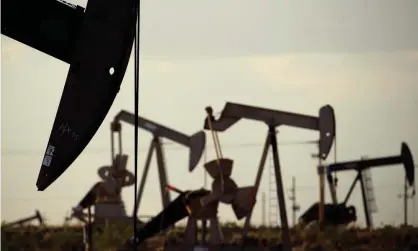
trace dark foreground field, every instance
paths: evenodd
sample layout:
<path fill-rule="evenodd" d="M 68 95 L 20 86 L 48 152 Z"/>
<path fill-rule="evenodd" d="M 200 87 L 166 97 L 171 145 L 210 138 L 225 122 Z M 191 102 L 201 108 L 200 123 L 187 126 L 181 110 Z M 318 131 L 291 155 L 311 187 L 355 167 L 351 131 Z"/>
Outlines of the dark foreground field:
<path fill-rule="evenodd" d="M 411 251 L 416 249 L 410 245 L 414 242 L 418 244 L 418 228 L 406 227 L 399 228 L 389 227 L 385 227 L 371 232 L 363 229 L 355 229 L 345 230 L 334 228 L 329 228 L 323 233 L 319 233 L 316 228 L 308 230 L 292 230 L 292 240 L 295 246 L 294 250 L 313 250 L 322 250 L 326 251 L 330 250 L 375 251 L 408 250 L 407 247 L 411 246 Z M 18 228 L 2 228 L 2 233 L 1 250 L 6 251 L 24 250 L 27 251 L 65 251 L 82 250 L 83 235 L 81 227 L 28 227 Z M 130 236 L 132 232 L 130 226 L 112 226 L 94 234 L 94 250 L 107 251 L 111 251 L 115 250 L 123 244 Z M 257 245 L 261 251 L 263 246 L 269 246 L 274 245 L 280 242 L 278 229 L 266 228 L 261 227 L 251 229 L 249 236 L 249 242 L 253 245 Z M 138 250 L 148 250 L 152 251 L 161 250 L 165 240 L 172 242 L 179 242 L 182 237 L 182 228 L 177 228 L 169 232 L 167 237 L 161 236 L 157 236 L 149 240 L 138 248 Z M 238 243 L 240 240 L 240 228 L 237 227 L 231 226 L 224 226 L 223 231 L 226 241 L 230 243 Z"/>

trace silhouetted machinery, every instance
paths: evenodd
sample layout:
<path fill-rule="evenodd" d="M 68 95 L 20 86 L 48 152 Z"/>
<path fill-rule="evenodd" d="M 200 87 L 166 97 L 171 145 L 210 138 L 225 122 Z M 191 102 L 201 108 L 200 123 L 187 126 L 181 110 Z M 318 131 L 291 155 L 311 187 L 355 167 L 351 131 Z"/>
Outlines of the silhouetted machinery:
<path fill-rule="evenodd" d="M 160 186 L 163 209 L 167 209 L 171 201 L 169 191 L 167 190 L 168 182 L 164 152 L 163 139 L 167 139 L 189 149 L 188 169 L 193 169 L 198 164 L 203 152 L 206 140 L 205 132 L 201 131 L 196 132 L 192 135 L 188 135 L 142 117 L 138 116 L 138 127 L 151 133 L 153 137 L 150 143 L 142 177 L 139 186 L 136 206 L 133 210 L 132 217 L 127 217 L 121 195 L 121 187 L 133 184 L 133 175 L 126 169 L 128 156 L 123 153 L 122 140 L 122 123 L 134 125 L 135 115 L 127 111 L 121 110 L 114 118 L 111 124 L 111 158 L 113 162 L 112 166 L 107 166 L 99 168 L 99 175 L 103 181 L 96 183 L 80 202 L 77 206 L 82 210 L 94 205 L 95 209 L 94 219 L 94 223 L 100 222 L 97 219 L 105 219 L 105 222 L 112 218 L 121 219 L 138 218 L 138 212 L 146 181 L 151 165 L 152 158 L 155 152 Z M 146 229 L 150 228 L 154 231 L 154 222 L 160 220 L 154 216 Z M 79 217 L 76 217 L 86 223 L 88 215 L 78 212 Z M 154 234 L 155 234 L 173 225 L 168 225 L 162 229 L 160 225 Z M 91 237 L 87 235 L 86 236 L 91 243 Z M 175 220 L 170 224 L 175 224 Z"/>
<path fill-rule="evenodd" d="M 319 132 L 319 138 L 318 143 L 320 150 L 320 158 L 325 161 L 334 142 L 335 132 L 335 117 L 333 108 L 329 105 L 321 107 L 317 116 L 294 113 L 235 103 L 227 102 L 218 118 L 213 117 L 213 111 L 211 107 L 206 108 L 206 116 L 204 125 L 204 129 L 211 131 L 215 140 L 217 137 L 217 132 L 224 132 L 240 121 L 245 120 L 257 121 L 267 125 L 268 129 L 254 185 L 255 196 L 259 188 L 267 156 L 270 150 L 273 157 L 274 177 L 275 175 L 277 197 L 280 215 L 281 235 L 283 250 L 291 250 L 291 243 L 290 232 L 288 227 L 286 205 L 284 197 L 282 177 L 277 142 L 277 127 L 281 127 L 286 126 L 317 131 Z M 252 215 L 252 210 L 246 215 L 242 236 L 241 247 L 244 247 Z"/>
<path fill-rule="evenodd" d="M 32 216 L 31 216 L 21 219 L 8 223 L 7 223 L 2 226 L 8 227 L 21 226 L 32 221 L 37 220 L 38 220 L 39 224 L 40 225 L 44 225 L 44 220 L 42 216 L 38 210 L 35 210 L 35 214 Z"/>
<path fill-rule="evenodd" d="M 158 123 L 140 116 L 138 116 L 138 127 L 152 134 L 152 138 L 150 142 L 141 180 L 140 181 L 136 200 L 137 202 L 133 210 L 133 215 L 137 216 L 139 211 L 146 182 L 154 153 L 155 153 L 162 203 L 162 207 L 165 208 L 170 203 L 171 199 L 170 195 L 166 188 L 168 184 L 167 169 L 163 140 L 168 140 L 189 149 L 188 168 L 193 169 L 199 162 L 203 152 L 206 142 L 206 137 L 204 132 L 200 130 L 191 135 L 186 134 Z M 113 122 L 111 124 L 111 154 L 113 159 L 118 155 L 123 154 L 122 139 L 122 123 L 133 125 L 135 125 L 135 115 L 122 109 L 114 118 Z"/>
<path fill-rule="evenodd" d="M 286 232 L 287 223 L 281 177 L 277 146 L 276 132 L 275 127 L 285 125 L 320 131 L 319 143 L 321 151 L 320 158 L 325 159 L 329 153 L 334 137 L 335 126 L 333 109 L 329 105 L 321 108 L 318 117 L 273 110 L 232 103 L 227 103 L 222 112 L 221 117 L 217 119 L 213 118 L 212 109 L 208 106 L 204 128 L 211 130 L 217 150 L 217 159 L 206 163 L 205 169 L 214 180 L 211 191 L 203 189 L 184 192 L 169 186 L 170 190 L 178 192 L 179 196 L 162 211 L 138 231 L 135 240 L 133 238 L 125 245 L 130 246 L 134 243 L 140 243 L 178 222 L 184 218 L 189 217 L 188 226 L 186 233 L 186 245 L 195 243 L 195 220 L 208 219 L 212 222 L 211 227 L 212 243 L 219 243 L 220 231 L 217 222 L 216 213 L 219 202 L 231 204 L 238 219 L 246 217 L 245 229 L 242 236 L 244 241 L 248 229 L 251 212 L 255 202 L 255 198 L 268 152 L 271 146 L 273 153 L 278 187 L 277 191 L 280 199 L 280 207 L 283 218 L 282 225 L 282 232 Z M 254 186 L 239 188 L 230 177 L 232 169 L 232 160 L 223 157 L 220 150 L 216 132 L 221 132 L 226 130 L 241 119 L 247 119 L 265 122 L 269 127 L 258 172 Z M 282 244 L 284 250 L 291 250 L 290 236 L 287 228 L 287 233 Z M 228 246 L 228 250 L 240 250 L 242 245 L 234 248 Z M 251 251 L 259 247 L 250 247 Z M 249 247 L 245 246 L 244 250 L 249 250 Z M 187 247 L 180 250 L 190 250 Z M 189 167 L 190 172 L 194 169 Z"/>
<path fill-rule="evenodd" d="M 186 234 L 184 242 L 185 247 L 194 247 L 197 243 L 197 220 L 209 220 L 210 224 L 210 235 L 209 244 L 212 246 L 220 245 L 223 241 L 222 233 L 220 229 L 218 215 L 217 217 L 219 203 L 230 204 L 237 219 L 239 220 L 245 217 L 253 208 L 255 201 L 255 190 L 254 186 L 238 187 L 234 180 L 230 177 L 232 172 L 233 161 L 229 159 L 219 159 L 219 165 L 216 159 L 205 164 L 205 169 L 213 179 L 211 192 L 201 200 L 202 208 L 199 213 L 190 215 L 186 229 Z M 222 168 L 218 168 L 220 164 Z"/>
<path fill-rule="evenodd" d="M 344 203 L 334 204 L 330 204 L 328 203 L 324 205 L 324 224 L 329 225 L 339 225 L 343 224 L 344 225 L 348 224 L 357 220 L 356 209 L 354 206 L 348 206 Z M 307 223 L 319 220 L 318 219 L 319 203 L 315 203 L 304 213 L 300 217 L 299 219 L 301 223 Z"/>
<path fill-rule="evenodd" d="M 141 228 L 137 234 L 137 243 L 141 243 L 148 238 L 166 229 L 186 217 L 188 218 L 184 241 L 180 247 L 172 247 L 170 248 L 185 250 L 193 250 L 197 242 L 197 220 L 210 220 L 210 236 L 209 243 L 211 247 L 221 246 L 223 240 L 217 215 L 219 203 L 231 204 L 233 210 L 238 220 L 246 216 L 253 207 L 255 202 L 255 191 L 253 186 L 247 187 L 238 187 L 230 177 L 232 170 L 232 161 L 223 158 L 221 164 L 223 169 L 219 169 L 218 164 L 214 161 L 208 162 L 204 167 L 213 179 L 212 187 L 211 191 L 204 189 L 184 192 L 170 185 L 167 186 L 168 190 L 177 192 L 180 195 L 173 201 L 159 214 Z M 131 240 L 127 245 L 133 244 Z"/>
<path fill-rule="evenodd" d="M 142 228 L 137 231 L 136 240 L 132 239 L 129 240 L 122 249 L 128 246 L 132 246 L 135 242 L 139 244 L 158 233 L 164 230 L 181 220 L 188 216 L 193 216 L 204 213 L 202 205 L 200 201 L 206 196 L 210 195 L 210 191 L 203 189 L 196 190 L 192 191 L 182 191 L 172 186 L 168 186 L 167 188 L 180 194 L 176 199 L 175 199 L 163 210 L 150 221 L 145 224 Z"/>
<path fill-rule="evenodd" d="M 76 48 L 77 42 L 80 37 L 80 33 L 85 13 L 85 9 L 80 6 L 70 4 L 63 1 L 51 0 L 36 1 L 24 0 L 4 0 L 2 3 L 1 20 L 2 22 L 1 33 L 26 45 L 38 50 L 62 61 L 71 64 L 73 54 Z"/>
<path fill-rule="evenodd" d="M 413 189 L 412 194 L 415 195 L 415 169 L 412 155 L 408 146 L 406 143 L 402 143 L 401 148 L 401 154 L 397 156 L 392 156 L 369 159 L 362 159 L 353 161 L 336 163 L 327 166 L 325 165 L 319 167 L 319 172 L 326 172 L 327 178 L 331 193 L 336 191 L 333 189 L 336 185 L 332 177 L 332 173 L 337 172 L 351 170 L 357 171 L 357 175 L 350 188 L 343 202 L 339 203 L 334 202 L 331 204 L 325 204 L 325 222 L 329 224 L 347 224 L 357 220 L 356 210 L 354 206 L 348 206 L 347 203 L 358 181 L 360 182 L 363 204 L 366 223 L 368 228 L 373 227 L 371 213 L 377 212 L 377 207 L 375 203 L 372 186 L 368 186 L 370 181 L 370 168 L 375 167 L 382 167 L 390 165 L 403 164 L 405 172 L 405 176 L 409 186 Z M 318 220 L 318 202 L 312 206 L 300 217 L 300 221 L 306 223 Z"/>

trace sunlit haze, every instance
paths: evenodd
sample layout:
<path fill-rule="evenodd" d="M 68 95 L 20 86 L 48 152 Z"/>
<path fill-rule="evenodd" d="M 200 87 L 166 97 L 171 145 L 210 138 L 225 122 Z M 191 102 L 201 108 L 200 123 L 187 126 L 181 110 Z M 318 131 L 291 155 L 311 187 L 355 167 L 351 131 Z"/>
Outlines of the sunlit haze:
<path fill-rule="evenodd" d="M 418 32 L 418 2 L 413 0 L 334 1 L 230 0 L 199 1 L 187 0 L 166 1 L 150 0 L 141 2 L 140 115 L 188 134 L 202 129 L 206 106 L 212 105 L 216 113 L 229 101 L 316 116 L 321 106 L 331 104 L 335 109 L 337 125 L 337 161 L 358 159 L 363 156 L 374 157 L 400 154 L 401 142 L 406 141 L 418 162 Z M 134 112 L 133 87 L 133 58 L 130 63 L 120 91 L 104 122 L 90 144 L 68 170 L 44 192 L 38 192 L 35 184 L 43 155 L 61 96 L 69 65 L 2 35 L 1 40 L 1 145 L 2 149 L 1 168 L 1 220 L 9 221 L 30 215 L 37 209 L 44 213 L 49 223 L 60 224 L 71 209 L 99 178 L 96 168 L 110 164 L 110 122 L 120 109 Z M 267 128 L 264 124 L 248 121 L 242 121 L 220 136 L 224 155 L 235 160 L 232 177 L 240 185 L 253 185 Z M 316 160 L 310 156 L 317 151 L 315 145 L 283 145 L 279 148 L 287 199 L 288 217 L 291 223 L 291 202 L 288 197 L 292 176 L 296 176 L 296 196 L 302 212 L 318 200 L 318 179 L 316 175 Z M 372 169 L 378 211 L 374 216 L 375 224 L 400 224 L 403 220 L 403 202 L 398 196 L 403 190 L 404 175 L 403 166 Z M 187 171 L 187 149 L 166 145 L 165 152 L 170 184 L 183 189 L 193 189 L 203 186 L 203 159 L 193 174 Z M 146 185 L 139 214 L 153 215 L 162 209 L 155 160 Z M 301 141 L 318 139 L 318 132 L 279 126 L 278 142 Z M 261 192 L 269 196 L 270 161 L 264 174 L 252 220 L 257 224 L 261 223 Z M 128 168 L 133 171 L 133 126 L 123 125 L 123 149 L 129 156 Z M 338 196 L 342 201 L 355 176 L 354 172 L 339 173 Z M 139 172 L 141 176 L 151 134 L 140 130 Z M 364 224 L 359 186 L 349 202 L 357 207 L 359 223 Z M 127 211 L 131 215 L 134 201 L 133 186 L 122 191 Z M 234 221 L 235 217 L 230 206 L 221 205 L 220 221 Z M 207 160 L 216 158 L 211 137 L 208 133 Z M 411 221 L 418 225 L 417 209 L 411 201 L 409 209 Z M 86 0 L 68 1 L 85 7 Z M 246 143 L 259 143 L 253 147 L 239 146 Z M 333 151 L 326 162 L 334 162 Z"/>

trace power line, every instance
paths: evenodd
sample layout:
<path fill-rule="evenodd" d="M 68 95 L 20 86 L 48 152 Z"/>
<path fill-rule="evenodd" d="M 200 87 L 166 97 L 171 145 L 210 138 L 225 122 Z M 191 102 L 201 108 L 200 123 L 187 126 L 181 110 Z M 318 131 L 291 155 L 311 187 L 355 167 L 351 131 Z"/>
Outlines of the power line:
<path fill-rule="evenodd" d="M 12 149 L 2 148 L 1 152 L 2 156 L 11 156 L 15 155 L 19 156 L 28 155 L 36 155 L 44 153 L 40 150 L 30 149 Z M 225 148 L 251 148 L 262 147 L 264 143 L 258 143 L 252 142 L 254 143 L 237 143 L 223 144 L 222 147 Z M 314 144 L 318 141 L 310 140 L 312 141 L 289 141 L 279 142 L 277 146 L 293 146 Z M 110 147 L 102 148 L 87 148 L 84 153 L 91 154 L 99 154 L 106 153 L 110 151 Z M 163 142 L 163 144 L 167 150 L 185 150 L 186 148 L 171 142 Z M 144 145 L 143 146 L 139 146 L 139 150 L 148 150 L 148 146 Z M 214 149 L 214 146 L 206 146 L 206 148 Z M 129 151 L 134 150 L 131 148 L 122 148 Z"/>
<path fill-rule="evenodd" d="M 45 201 L 60 200 L 60 201 L 72 199 L 80 199 L 81 196 L 77 196 L 73 195 L 75 196 L 58 196 L 40 197 L 42 198 L 36 197 L 2 197 L 2 202 L 3 200 L 8 201 L 35 201 L 33 200 L 40 201 Z"/>
<path fill-rule="evenodd" d="M 82 196 L 68 195 L 59 195 L 61 196 L 56 195 L 58 196 L 38 197 L 29 196 L 27 197 L 7 197 L 3 196 L 1 199 L 3 202 L 3 200 L 12 201 L 17 201 L 22 200 L 20 201 L 29 200 L 39 200 L 43 201 L 54 200 L 59 200 L 76 199 L 81 197 Z M 298 185 L 295 189 L 295 191 L 306 190 L 310 190 L 314 189 L 318 187 L 317 185 Z M 381 184 L 379 185 L 375 185 L 376 188 L 389 188 L 398 187 L 401 185 L 397 184 Z M 341 188 L 349 188 L 350 186 L 348 185 L 346 186 L 338 186 Z"/>

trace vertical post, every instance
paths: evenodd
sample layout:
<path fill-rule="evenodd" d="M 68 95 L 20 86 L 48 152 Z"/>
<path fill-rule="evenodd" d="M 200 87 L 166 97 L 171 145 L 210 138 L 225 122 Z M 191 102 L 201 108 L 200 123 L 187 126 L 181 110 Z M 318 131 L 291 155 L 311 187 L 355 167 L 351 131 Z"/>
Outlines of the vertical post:
<path fill-rule="evenodd" d="M 337 182 L 338 179 L 336 175 L 337 175 L 336 171 L 333 176 L 332 173 L 328 172 L 328 170 L 325 170 L 326 172 L 327 179 L 331 197 L 332 202 L 334 205 L 338 204 L 337 194 L 336 190 Z M 335 136 L 334 141 L 334 163 L 337 163 L 337 141 Z M 324 185 L 325 187 L 325 184 Z"/>
<path fill-rule="evenodd" d="M 118 134 L 118 154 L 122 154 L 122 140 L 121 123 L 118 121 L 116 120 L 111 123 L 111 163 L 113 163 L 115 158 L 116 153 L 115 150 L 115 134 Z"/>
<path fill-rule="evenodd" d="M 86 251 L 90 251 L 88 236 L 88 223 L 87 223 L 83 225 L 83 238 L 84 250 Z"/>
<path fill-rule="evenodd" d="M 405 174 L 404 188 L 404 192 L 403 196 L 404 202 L 404 225 L 407 226 L 408 224 L 408 190 L 407 177 Z"/>
<path fill-rule="evenodd" d="M 328 185 L 330 192 L 332 202 L 334 205 L 338 204 L 338 201 L 336 196 L 336 192 L 335 175 L 333 178 L 332 174 L 328 173 L 327 173 L 327 177 Z M 323 171 L 327 172 L 327 170 L 326 169 Z M 325 187 L 325 184 L 324 185 Z"/>
<path fill-rule="evenodd" d="M 204 187 L 206 190 L 207 186 L 207 173 L 205 169 L 203 167 L 202 171 L 203 169 L 204 177 Z M 204 156 L 204 163 L 202 164 L 206 164 L 207 160 L 207 154 L 206 147 L 203 151 L 205 152 L 203 152 Z"/>
<path fill-rule="evenodd" d="M 201 240 L 203 245 L 206 245 L 207 226 L 207 221 L 208 220 L 204 219 L 200 222 L 202 222 L 202 240 Z M 204 177 L 204 188 L 207 189 L 207 173 L 205 169 L 203 167 Z M 205 147 L 204 152 L 204 165 L 207 161 L 207 152 Z"/>
<path fill-rule="evenodd" d="M 118 138 L 118 145 L 119 143 L 118 152 L 119 150 L 118 154 L 121 155 L 122 155 L 123 151 L 122 153 L 122 133 L 121 129 L 122 131 L 121 125 L 119 125 Z"/>
<path fill-rule="evenodd" d="M 325 194 L 325 187 L 324 189 L 325 183 L 325 170 L 322 169 L 319 176 L 320 190 L 320 199 L 319 216 L 319 220 L 320 226 L 322 226 L 324 222 L 324 212 Z M 318 154 L 318 166 L 322 166 L 322 163 L 320 154 Z M 319 149 L 318 148 L 318 153 L 320 153 Z M 318 146 L 319 148 L 319 143 Z"/>
<path fill-rule="evenodd" d="M 413 185 L 413 190 L 411 196 L 413 208 L 412 209 L 412 220 L 413 218 L 412 223 L 413 221 L 412 225 L 415 226 L 416 226 L 416 205 L 415 207 L 416 203 L 416 192 L 415 181 Z M 415 168 L 418 169 L 418 165 L 415 165 Z"/>
<path fill-rule="evenodd" d="M 318 218 L 321 228 L 324 222 L 324 213 L 325 193 L 325 171 L 323 165 L 322 167 L 322 162 L 320 154 L 320 141 L 318 141 L 318 154 L 312 154 L 312 157 L 318 159 L 318 164 L 317 171 L 318 169 L 319 187 L 319 201 Z"/>
<path fill-rule="evenodd" d="M 272 153 L 273 157 L 275 174 L 277 190 L 277 195 L 280 213 L 281 225 L 282 234 L 283 248 L 286 251 L 291 250 L 291 242 L 289 229 L 288 224 L 286 208 L 282 178 L 281 170 L 280 166 L 278 150 L 277 142 L 276 131 L 274 126 L 269 126 L 269 130 L 270 142 L 272 149 Z"/>
<path fill-rule="evenodd" d="M 296 184 L 295 177 L 292 177 L 292 187 L 291 191 L 292 209 L 292 225 L 295 226 L 296 222 L 296 209 L 297 211 L 296 204 Z"/>
<path fill-rule="evenodd" d="M 296 219 L 296 212 L 300 210 L 300 208 L 297 202 L 296 195 L 296 178 L 294 177 L 292 177 L 292 185 L 290 198 L 289 198 L 292 202 L 292 222 L 294 228 L 296 225 L 297 220 Z"/>
<path fill-rule="evenodd" d="M 110 141 L 111 139 L 111 162 L 109 163 L 113 163 L 115 154 L 115 149 L 114 138 L 115 130 L 114 132 L 115 126 L 113 122 L 111 125 Z"/>
<path fill-rule="evenodd" d="M 91 208 L 90 206 L 86 209 L 88 210 L 87 219 L 87 223 L 84 225 L 83 230 L 84 242 L 84 246 L 86 251 L 92 251 L 92 231 L 91 212 Z"/>
<path fill-rule="evenodd" d="M 412 201 L 413 199 L 412 204 L 413 205 L 412 212 L 412 217 L 413 221 L 412 225 L 415 226 L 416 226 L 417 222 L 416 224 L 416 209 L 415 204 L 416 206 L 415 193 L 412 197 Z"/>
<path fill-rule="evenodd" d="M 365 216 L 366 224 L 368 229 L 371 230 L 372 226 L 371 225 L 370 215 L 369 213 L 368 202 L 367 200 L 365 187 L 364 180 L 361 170 L 360 172 L 359 170 L 358 174 L 361 186 L 361 190 L 363 203 Z"/>
<path fill-rule="evenodd" d="M 88 207 L 88 222 L 89 238 L 89 244 L 90 250 L 93 250 L 93 231 L 92 220 L 91 207 Z"/>
<path fill-rule="evenodd" d="M 266 201 L 265 200 L 265 192 L 263 192 L 262 195 L 262 206 L 261 204 L 262 208 L 262 226 L 266 226 L 266 222 L 265 209 L 266 211 L 265 205 Z"/>
<path fill-rule="evenodd" d="M 206 244 L 207 228 L 207 220 L 203 220 L 201 221 L 202 225 L 202 241 L 201 239 L 202 245 L 206 245 L 207 243 Z"/>

